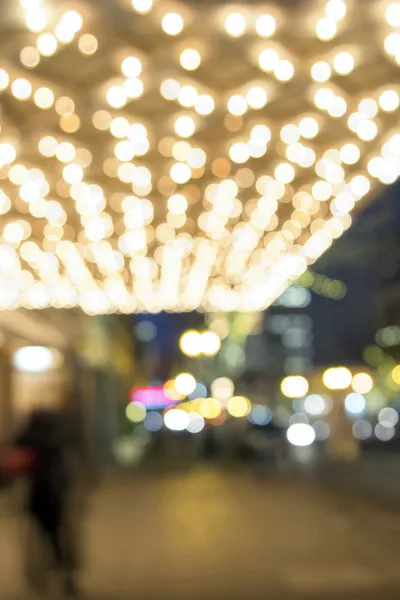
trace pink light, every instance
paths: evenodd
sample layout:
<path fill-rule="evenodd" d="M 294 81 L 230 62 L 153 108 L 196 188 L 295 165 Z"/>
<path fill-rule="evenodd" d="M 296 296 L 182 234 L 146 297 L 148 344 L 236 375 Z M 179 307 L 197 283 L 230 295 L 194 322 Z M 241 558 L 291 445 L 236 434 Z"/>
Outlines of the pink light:
<path fill-rule="evenodd" d="M 132 390 L 130 395 L 131 401 L 139 402 L 147 408 L 164 408 L 173 405 L 177 404 L 177 402 L 170 399 L 166 396 L 163 386 L 156 386 L 152 387 L 137 387 Z"/>

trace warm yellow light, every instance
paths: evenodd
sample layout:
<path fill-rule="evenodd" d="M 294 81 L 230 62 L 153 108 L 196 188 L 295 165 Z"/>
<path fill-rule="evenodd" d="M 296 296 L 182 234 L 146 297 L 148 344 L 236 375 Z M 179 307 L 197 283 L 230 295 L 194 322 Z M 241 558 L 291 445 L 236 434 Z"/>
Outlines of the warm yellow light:
<path fill-rule="evenodd" d="M 392 371 L 392 378 L 395 383 L 400 386 L 400 365 L 398 365 L 394 367 Z"/>
<path fill-rule="evenodd" d="M 38 51 L 44 56 L 51 56 L 56 52 L 58 44 L 55 36 L 49 33 L 42 33 L 38 38 L 36 43 Z"/>
<path fill-rule="evenodd" d="M 245 32 L 246 26 L 246 20 L 244 16 L 240 13 L 231 13 L 226 17 L 225 22 L 225 27 L 228 34 L 233 37 L 240 37 Z"/>
<path fill-rule="evenodd" d="M 104 110 L 100 110 L 95 112 L 92 118 L 92 122 L 95 128 L 101 130 L 107 130 L 109 127 L 112 120 L 112 117 L 109 112 L 108 112 Z"/>
<path fill-rule="evenodd" d="M 64 96 L 59 98 L 58 98 L 55 104 L 55 109 L 58 115 L 63 116 L 67 116 L 73 114 L 75 110 L 75 104 L 73 100 L 69 97 L 68 96 Z"/>
<path fill-rule="evenodd" d="M 182 352 L 187 356 L 192 357 L 196 357 L 200 355 L 202 350 L 201 343 L 201 335 L 198 331 L 192 330 L 188 330 L 181 336 L 179 344 Z"/>
<path fill-rule="evenodd" d="M 196 381 L 192 374 L 186 373 L 181 373 L 175 378 L 174 382 L 175 388 L 180 395 L 186 396 L 190 395 L 195 390 L 196 386 Z"/>
<path fill-rule="evenodd" d="M 307 393 L 309 388 L 309 384 L 307 380 L 303 376 L 297 375 L 299 376 L 289 376 L 283 379 L 281 383 L 281 390 L 284 395 L 289 398 L 299 398 L 304 397 Z"/>
<path fill-rule="evenodd" d="M 206 356 L 215 356 L 219 351 L 221 347 L 221 343 L 220 339 L 217 334 L 211 331 L 206 331 L 201 336 L 201 347 L 202 353 Z"/>
<path fill-rule="evenodd" d="M 214 380 L 211 385 L 211 392 L 213 396 L 221 402 L 225 403 L 234 396 L 234 385 L 233 381 L 229 378 L 225 377 L 221 377 Z"/>
<path fill-rule="evenodd" d="M 23 48 L 20 54 L 20 58 L 21 62 L 25 67 L 30 68 L 34 68 L 39 64 L 40 60 L 40 54 L 36 48 L 32 46 L 28 46 Z"/>
<path fill-rule="evenodd" d="M 227 408 L 228 413 L 232 416 L 237 418 L 241 418 L 247 416 L 250 412 L 251 408 L 251 404 L 249 400 L 245 397 L 241 396 L 235 396 L 228 401 Z"/>
<path fill-rule="evenodd" d="M 174 36 L 178 35 L 183 29 L 184 25 L 184 21 L 181 15 L 177 13 L 168 13 L 163 17 L 162 22 L 162 27 L 165 32 L 169 35 Z"/>
<path fill-rule="evenodd" d="M 82 35 L 79 39 L 78 46 L 81 53 L 89 56 L 94 54 L 98 48 L 98 41 L 96 37 L 91 34 L 87 33 Z"/>
<path fill-rule="evenodd" d="M 80 128 L 81 122 L 79 117 L 75 114 L 70 114 L 72 115 L 66 115 L 61 117 L 60 120 L 60 128 L 67 133 L 75 133 Z"/>
<path fill-rule="evenodd" d="M 29 81 L 23 78 L 19 78 L 14 80 L 11 86 L 11 90 L 13 95 L 19 100 L 27 100 L 31 96 L 32 92 L 32 87 Z"/>
<path fill-rule="evenodd" d="M 168 380 L 164 385 L 164 392 L 168 399 L 172 400 L 173 401 L 177 401 L 182 400 L 185 396 L 185 394 L 183 395 L 179 393 L 178 392 L 175 387 L 175 381 L 173 380 Z"/>
<path fill-rule="evenodd" d="M 351 385 L 352 379 L 352 373 L 348 368 L 344 367 L 333 367 L 326 370 L 323 375 L 323 382 L 325 386 L 329 389 L 334 390 L 342 390 L 346 389 Z"/>
<path fill-rule="evenodd" d="M 258 17 L 256 21 L 256 31 L 260 37 L 267 38 L 271 37 L 275 33 L 277 26 L 276 21 L 272 15 L 267 14 L 263 14 Z"/>
<path fill-rule="evenodd" d="M 126 408 L 126 416 L 128 420 L 134 423 L 140 423 L 146 418 L 147 411 L 144 405 L 139 402 L 131 402 Z"/>
<path fill-rule="evenodd" d="M 196 70 L 200 66 L 201 62 L 201 55 L 196 49 L 188 48 L 181 53 L 180 58 L 180 63 L 183 68 L 190 71 Z"/>
<path fill-rule="evenodd" d="M 371 391 L 373 387 L 373 379 L 369 374 L 365 373 L 358 373 L 353 376 L 352 383 L 351 385 L 353 390 L 357 393 L 361 394 L 365 394 Z"/>
<path fill-rule="evenodd" d="M 195 131 L 195 123 L 193 119 L 189 116 L 181 116 L 175 121 L 174 128 L 176 133 L 180 136 L 185 138 L 189 137 L 193 135 Z"/>
<path fill-rule="evenodd" d="M 355 66 L 355 60 L 353 56 L 348 52 L 339 52 L 334 58 L 333 65 L 336 72 L 341 75 L 347 75 L 352 72 Z"/>
<path fill-rule="evenodd" d="M 4 69 L 0 69 L 0 90 L 3 90 L 7 88 L 9 84 L 9 77 L 8 73 Z"/>
<path fill-rule="evenodd" d="M 209 419 L 216 419 L 221 415 L 222 409 L 220 402 L 214 398 L 206 398 L 200 400 L 198 407 L 198 411 L 204 418 Z"/>

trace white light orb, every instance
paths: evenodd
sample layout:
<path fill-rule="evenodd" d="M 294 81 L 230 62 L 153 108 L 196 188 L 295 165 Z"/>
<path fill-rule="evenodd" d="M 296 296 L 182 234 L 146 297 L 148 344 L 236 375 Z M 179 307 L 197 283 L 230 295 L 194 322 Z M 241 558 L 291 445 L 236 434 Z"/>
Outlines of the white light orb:
<path fill-rule="evenodd" d="M 255 110 L 259 110 L 263 108 L 267 104 L 268 98 L 267 91 L 266 93 L 265 89 L 259 86 L 251 87 L 246 94 L 246 100 L 249 107 Z"/>
<path fill-rule="evenodd" d="M 248 107 L 246 99 L 242 96 L 238 94 L 230 97 L 227 104 L 228 111 L 232 114 L 238 116 L 242 115 L 247 111 Z"/>
<path fill-rule="evenodd" d="M 194 107 L 197 112 L 202 115 L 208 115 L 213 112 L 215 107 L 215 103 L 213 99 L 210 95 L 206 94 L 202 94 L 197 97 L 195 102 Z"/>
<path fill-rule="evenodd" d="M 193 119 L 189 116 L 181 116 L 175 121 L 174 128 L 176 133 L 180 136 L 186 138 L 190 137 L 194 134 L 195 130 L 195 123 Z"/>
<path fill-rule="evenodd" d="M 166 412 L 164 416 L 164 423 L 166 427 L 172 431 L 183 431 L 188 428 L 190 420 L 189 419 L 189 415 L 186 411 L 176 408 L 178 409 L 171 409 Z"/>
<path fill-rule="evenodd" d="M 340 151 L 340 158 L 343 163 L 351 165 L 357 163 L 361 156 L 361 152 L 357 145 L 352 143 L 348 143 L 343 146 Z"/>
<path fill-rule="evenodd" d="M 275 169 L 274 173 L 276 180 L 282 183 L 287 184 L 293 181 L 295 177 L 296 173 L 294 168 L 291 164 L 287 163 L 280 163 Z"/>
<path fill-rule="evenodd" d="M 54 355 L 51 349 L 43 346 L 26 346 L 18 349 L 13 356 L 13 365 L 18 371 L 35 373 L 47 371 L 54 367 L 55 360 Z"/>
<path fill-rule="evenodd" d="M 399 107 L 400 103 L 400 96 L 396 91 L 392 90 L 386 90 L 379 96 L 379 104 L 382 110 L 386 112 L 394 112 Z"/>
<path fill-rule="evenodd" d="M 334 58 L 333 62 L 333 66 L 336 72 L 340 75 L 347 75 L 351 73 L 354 69 L 355 65 L 355 60 L 350 52 L 339 52 Z"/>
<path fill-rule="evenodd" d="M 326 409 L 326 404 L 325 400 L 321 395 L 314 394 L 307 397 L 304 401 L 304 408 L 307 413 L 314 416 L 320 415 L 324 413 Z"/>
<path fill-rule="evenodd" d="M 195 434 L 199 433 L 203 430 L 205 426 L 205 422 L 204 417 L 200 414 L 196 412 L 193 412 L 188 414 L 189 422 L 186 428 L 188 432 Z"/>
<path fill-rule="evenodd" d="M 331 106 L 335 99 L 335 95 L 330 88 L 321 88 L 316 92 L 314 97 L 314 101 L 317 107 L 323 110 L 327 110 Z"/>
<path fill-rule="evenodd" d="M 323 382 L 325 386 L 329 389 L 336 390 L 340 390 L 347 389 L 351 385 L 352 379 L 352 373 L 348 368 L 344 367 L 333 367 L 326 370 L 323 375 Z"/>
<path fill-rule="evenodd" d="M 393 2 L 387 7 L 385 15 L 387 21 L 390 26 L 394 27 L 399 27 L 400 25 L 400 2 Z"/>
<path fill-rule="evenodd" d="M 160 87 L 160 91 L 162 96 L 167 100 L 177 100 L 180 90 L 180 84 L 176 80 L 168 79 L 163 81 Z"/>
<path fill-rule="evenodd" d="M 180 90 L 178 96 L 178 101 L 182 106 L 187 107 L 191 107 L 195 106 L 196 101 L 198 97 L 197 91 L 195 87 L 190 85 L 184 85 Z"/>
<path fill-rule="evenodd" d="M 327 62 L 323 61 L 318 61 L 312 66 L 311 71 L 311 75 L 314 81 L 321 83 L 323 83 L 329 80 L 331 76 L 331 67 Z"/>
<path fill-rule="evenodd" d="M 48 109 L 52 107 L 55 101 L 54 94 L 51 89 L 43 87 L 45 88 L 40 88 L 34 92 L 34 101 L 37 106 L 42 109 Z"/>
<path fill-rule="evenodd" d="M 189 166 L 183 163 L 175 163 L 170 170 L 170 176 L 173 181 L 178 184 L 183 184 L 190 180 L 192 174 Z"/>
<path fill-rule="evenodd" d="M 41 55 L 45 56 L 49 56 L 53 55 L 56 51 L 58 46 L 57 40 L 55 36 L 49 33 L 42 33 L 38 38 L 36 43 L 37 49 Z"/>
<path fill-rule="evenodd" d="M 312 117 L 304 117 L 300 122 L 298 128 L 300 133 L 303 138 L 308 139 L 313 139 L 318 135 L 319 131 L 319 125 L 317 120 Z"/>
<path fill-rule="evenodd" d="M 219 351 L 221 347 L 221 341 L 218 335 L 211 331 L 206 331 L 201 336 L 201 347 L 202 353 L 206 356 L 215 356 Z"/>
<path fill-rule="evenodd" d="M 259 16 L 256 20 L 256 25 L 255 23 L 256 30 L 259 36 L 263 38 L 267 38 L 271 37 L 275 33 L 277 26 L 276 21 L 272 15 L 264 14 Z"/>
<path fill-rule="evenodd" d="M 196 386 L 196 379 L 191 374 L 187 373 L 181 373 L 175 378 L 174 382 L 174 386 L 177 392 L 184 397 L 189 395 L 195 390 Z"/>
<path fill-rule="evenodd" d="M 294 423 L 288 428 L 287 433 L 287 438 L 290 444 L 299 447 L 303 447 L 310 446 L 314 442 L 316 437 L 314 428 L 311 425 L 303 423 Z"/>
<path fill-rule="evenodd" d="M 124 107 L 127 101 L 127 95 L 126 91 L 123 87 L 119 86 L 113 86 L 107 91 L 106 98 L 108 103 L 111 107 L 116 108 L 120 108 Z"/>
<path fill-rule="evenodd" d="M 151 11 L 153 4 L 153 0 L 132 0 L 132 6 L 136 12 L 143 15 L 147 14 Z"/>
<path fill-rule="evenodd" d="M 373 387 L 373 380 L 371 376 L 367 373 L 358 373 L 354 375 L 352 382 L 352 388 L 356 393 L 363 394 L 367 393 L 371 391 Z"/>
<path fill-rule="evenodd" d="M 309 388 L 309 384 L 307 380 L 302 376 L 289 376 L 282 380 L 281 385 L 281 390 L 284 395 L 289 398 L 300 398 L 304 397 L 307 393 Z"/>
<path fill-rule="evenodd" d="M 335 36 L 337 32 L 337 27 L 336 22 L 332 19 L 326 17 L 321 19 L 317 22 L 316 29 L 316 34 L 318 38 L 322 41 L 328 41 L 332 40 Z"/>
<path fill-rule="evenodd" d="M 121 69 L 123 74 L 127 77 L 132 78 L 136 78 L 141 74 L 142 70 L 142 63 L 138 58 L 133 56 L 129 56 L 124 59 L 121 65 Z"/>
<path fill-rule="evenodd" d="M 280 62 L 280 58 L 278 53 L 274 48 L 270 48 L 262 51 L 259 56 L 258 61 L 260 67 L 263 71 L 268 72 L 273 72 L 276 67 Z"/>
<path fill-rule="evenodd" d="M 349 394 L 345 399 L 344 405 L 346 410 L 349 414 L 354 415 L 360 414 L 364 412 L 366 408 L 366 401 L 363 395 L 354 392 Z"/>
<path fill-rule="evenodd" d="M 225 28 L 228 34 L 232 37 L 239 37 L 244 34 L 246 27 L 246 20 L 243 14 L 239 13 L 231 13 L 226 17 L 225 22 Z"/>
<path fill-rule="evenodd" d="M 196 70 L 200 66 L 201 62 L 201 56 L 197 49 L 189 48 L 185 50 L 180 54 L 180 63 L 183 68 L 190 71 Z"/>
<path fill-rule="evenodd" d="M 163 17 L 162 22 L 162 27 L 165 32 L 166 33 L 171 36 L 175 36 L 179 35 L 182 31 L 184 27 L 184 21 L 181 15 L 177 13 L 168 13 Z"/>
<path fill-rule="evenodd" d="M 31 96 L 32 92 L 32 86 L 29 81 L 23 78 L 19 78 L 14 80 L 11 86 L 11 91 L 15 98 L 22 101 L 26 100 Z"/>
<path fill-rule="evenodd" d="M 202 337 L 201 333 L 195 330 L 187 330 L 181 337 L 179 343 L 181 351 L 187 356 L 192 357 L 196 357 L 200 355 L 202 351 Z"/>
<path fill-rule="evenodd" d="M 276 66 L 275 65 L 274 71 L 275 77 L 279 80 L 283 82 L 289 81 L 293 77 L 294 73 L 294 67 L 292 63 L 288 60 L 280 60 Z"/>

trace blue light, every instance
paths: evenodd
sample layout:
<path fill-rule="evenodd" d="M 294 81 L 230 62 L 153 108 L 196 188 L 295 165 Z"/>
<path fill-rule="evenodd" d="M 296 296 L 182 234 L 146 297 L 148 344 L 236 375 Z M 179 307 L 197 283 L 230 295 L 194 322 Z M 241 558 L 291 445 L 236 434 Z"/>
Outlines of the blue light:
<path fill-rule="evenodd" d="M 257 425 L 266 425 L 271 422 L 272 418 L 272 414 L 268 407 L 261 405 L 253 405 L 251 409 L 249 416 L 248 414 L 248 419 L 252 424 Z"/>
<path fill-rule="evenodd" d="M 189 400 L 194 400 L 200 398 L 207 398 L 207 389 L 205 385 L 200 382 L 197 382 L 196 387 L 193 393 L 188 396 Z"/>

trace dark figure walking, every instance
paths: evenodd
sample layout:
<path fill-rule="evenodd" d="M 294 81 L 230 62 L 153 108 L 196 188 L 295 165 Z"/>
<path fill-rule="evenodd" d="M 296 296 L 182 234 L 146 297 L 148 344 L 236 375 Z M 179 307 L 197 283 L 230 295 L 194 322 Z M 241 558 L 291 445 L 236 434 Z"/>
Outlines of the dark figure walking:
<path fill-rule="evenodd" d="M 31 457 L 31 462 L 25 472 L 28 482 L 27 508 L 31 522 L 39 538 L 42 548 L 47 546 L 54 566 L 61 576 L 64 590 L 67 594 L 76 595 L 76 588 L 74 575 L 77 564 L 75 531 L 72 525 L 70 501 L 74 483 L 74 467 L 73 454 L 66 426 L 61 413 L 39 409 L 33 412 L 27 426 L 16 441 L 17 452 L 26 451 Z M 33 567 L 28 575 L 32 583 L 41 588 L 42 583 L 41 578 L 43 574 Z M 33 540 L 28 540 L 28 544 Z"/>

